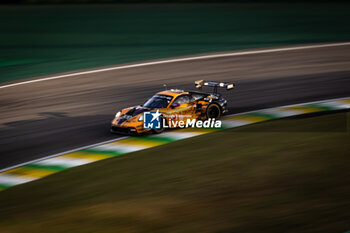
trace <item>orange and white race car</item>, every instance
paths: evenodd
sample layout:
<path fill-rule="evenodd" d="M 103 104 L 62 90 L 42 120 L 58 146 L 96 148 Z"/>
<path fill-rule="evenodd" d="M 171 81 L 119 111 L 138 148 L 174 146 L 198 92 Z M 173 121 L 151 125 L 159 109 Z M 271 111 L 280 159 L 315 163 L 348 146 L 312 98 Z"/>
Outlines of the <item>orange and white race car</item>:
<path fill-rule="evenodd" d="M 200 80 L 195 82 L 195 86 L 200 91 L 185 91 L 176 89 L 166 90 L 157 93 L 142 105 L 126 108 L 118 112 L 112 122 L 111 128 L 111 132 L 114 133 L 134 135 L 150 132 L 155 133 L 161 133 L 166 128 L 176 128 L 177 126 L 176 121 L 196 120 L 219 119 L 221 115 L 227 112 L 227 100 L 222 97 L 220 93 L 217 92 L 218 88 L 225 88 L 226 90 L 230 90 L 234 88 L 234 83 L 211 81 L 206 81 Z M 155 112 L 162 118 L 161 125 L 156 128 L 150 128 L 145 126 L 145 117 L 147 112 Z M 213 92 L 202 92 L 202 86 L 213 87 Z"/>

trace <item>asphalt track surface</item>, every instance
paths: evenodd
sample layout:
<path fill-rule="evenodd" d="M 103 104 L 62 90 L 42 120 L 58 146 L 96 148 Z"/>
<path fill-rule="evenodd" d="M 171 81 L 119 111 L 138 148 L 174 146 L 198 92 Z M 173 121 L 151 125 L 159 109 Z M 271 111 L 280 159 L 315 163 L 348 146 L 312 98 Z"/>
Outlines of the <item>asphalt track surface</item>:
<path fill-rule="evenodd" d="M 0 89 L 0 169 L 68 150 L 120 137 L 109 133 L 110 122 L 117 111 L 124 107 L 141 104 L 156 92 L 163 90 L 162 84 L 167 83 L 169 87 L 188 89 L 193 89 L 193 81 L 198 79 L 228 81 L 234 80 L 237 85 L 236 89 L 229 92 L 223 91 L 224 96 L 229 100 L 229 110 L 231 114 L 252 110 L 311 101 L 350 96 L 350 45 L 333 47 L 316 48 L 292 51 L 287 51 L 205 59 L 162 64 L 101 72 L 16 86 Z"/>

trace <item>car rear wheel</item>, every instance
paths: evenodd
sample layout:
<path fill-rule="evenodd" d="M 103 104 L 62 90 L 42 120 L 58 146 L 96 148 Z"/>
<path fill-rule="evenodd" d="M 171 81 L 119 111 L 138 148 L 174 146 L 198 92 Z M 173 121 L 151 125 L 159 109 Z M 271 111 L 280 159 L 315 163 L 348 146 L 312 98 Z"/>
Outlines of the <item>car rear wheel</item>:
<path fill-rule="evenodd" d="M 207 119 L 219 119 L 221 115 L 221 110 L 219 105 L 215 103 L 213 103 L 209 105 L 206 110 L 206 115 Z"/>

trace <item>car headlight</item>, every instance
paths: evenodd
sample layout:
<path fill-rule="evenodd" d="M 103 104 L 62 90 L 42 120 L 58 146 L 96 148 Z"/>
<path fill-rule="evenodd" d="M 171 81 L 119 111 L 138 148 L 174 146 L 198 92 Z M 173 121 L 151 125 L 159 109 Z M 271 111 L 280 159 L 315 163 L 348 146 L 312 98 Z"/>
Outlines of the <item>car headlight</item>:
<path fill-rule="evenodd" d="M 115 116 L 116 118 L 120 117 L 121 113 L 120 111 L 118 112 L 117 112 Z"/>
<path fill-rule="evenodd" d="M 139 121 L 143 121 L 143 115 L 142 113 L 138 120 Z"/>

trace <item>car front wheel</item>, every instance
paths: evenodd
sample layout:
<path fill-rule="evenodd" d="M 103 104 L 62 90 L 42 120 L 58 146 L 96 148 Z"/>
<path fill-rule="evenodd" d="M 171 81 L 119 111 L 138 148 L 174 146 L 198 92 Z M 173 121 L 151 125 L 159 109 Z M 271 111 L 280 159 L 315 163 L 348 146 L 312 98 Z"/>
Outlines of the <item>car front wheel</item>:
<path fill-rule="evenodd" d="M 160 129 L 152 129 L 152 133 L 157 134 L 159 134 L 163 132 L 164 130 L 163 124 L 164 120 L 162 119 L 164 119 L 162 115 L 161 120 L 161 125 Z"/>

